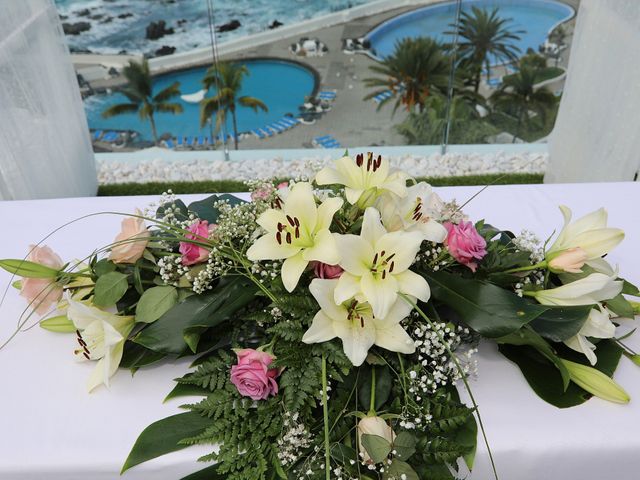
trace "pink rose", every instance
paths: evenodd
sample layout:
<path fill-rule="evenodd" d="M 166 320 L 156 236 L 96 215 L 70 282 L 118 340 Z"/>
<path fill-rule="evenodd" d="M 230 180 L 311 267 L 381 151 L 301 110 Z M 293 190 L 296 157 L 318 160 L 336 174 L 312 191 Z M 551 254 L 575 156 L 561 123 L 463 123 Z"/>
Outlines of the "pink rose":
<path fill-rule="evenodd" d="M 339 278 L 342 274 L 344 270 L 338 265 L 331 265 L 320 262 L 314 262 L 314 273 L 317 278 L 326 279 L 335 279 Z"/>
<path fill-rule="evenodd" d="M 453 257 L 460 263 L 466 266 L 475 272 L 478 265 L 477 260 L 481 260 L 486 254 L 486 241 L 481 237 L 472 223 L 463 220 L 457 225 L 450 222 L 445 222 L 444 226 L 447 230 L 448 234 L 445 240 L 445 244 Z"/>
<path fill-rule="evenodd" d="M 180 242 L 179 247 L 179 251 L 182 255 L 182 264 L 187 266 L 204 262 L 208 258 L 210 249 L 204 247 L 190 242 Z M 217 228 L 216 224 L 209 225 L 207 220 L 198 220 L 186 229 L 193 234 L 185 234 L 186 238 L 200 243 L 205 242 L 211 232 Z"/>
<path fill-rule="evenodd" d="M 132 264 L 142 257 L 144 251 L 147 245 L 150 234 L 145 225 L 144 219 L 135 217 L 126 217 L 121 224 L 121 231 L 115 238 L 114 243 L 122 242 L 112 247 L 109 259 L 115 263 Z M 142 214 L 138 209 L 136 211 L 137 216 Z M 140 240 L 132 240 L 138 238 Z"/>
<path fill-rule="evenodd" d="M 56 303 L 61 299 L 63 292 L 63 288 L 55 283 L 54 279 L 48 278 L 23 278 L 21 285 L 21 290 L 20 295 L 24 297 L 31 305 L 35 312 L 40 315 L 46 314 L 52 305 Z M 62 259 L 51 249 L 46 246 L 38 247 L 30 244 L 30 252 L 26 260 L 59 270 L 63 267 Z"/>
<path fill-rule="evenodd" d="M 275 379 L 280 375 L 281 371 L 277 368 L 269 368 L 274 358 L 268 353 L 252 349 L 241 349 L 236 352 L 238 360 L 238 364 L 231 367 L 231 381 L 236 387 L 241 395 L 252 398 L 254 400 L 265 400 L 271 395 L 275 396 L 278 392 L 278 385 Z"/>
<path fill-rule="evenodd" d="M 251 194 L 251 200 L 253 201 L 260 200 L 264 200 L 268 199 L 275 190 L 272 185 L 265 185 L 264 187 L 254 190 Z"/>

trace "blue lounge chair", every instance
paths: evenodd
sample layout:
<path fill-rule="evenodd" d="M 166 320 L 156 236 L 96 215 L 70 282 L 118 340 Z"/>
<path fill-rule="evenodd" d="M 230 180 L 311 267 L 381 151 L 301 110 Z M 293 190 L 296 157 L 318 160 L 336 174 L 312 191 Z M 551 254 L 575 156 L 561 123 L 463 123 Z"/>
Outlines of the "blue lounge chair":
<path fill-rule="evenodd" d="M 251 130 L 251 132 L 252 134 L 260 139 L 263 139 L 267 136 L 259 129 L 255 129 Z"/>
<path fill-rule="evenodd" d="M 202 146 L 206 143 L 205 142 L 204 136 L 201 135 L 197 137 L 197 144 L 198 146 Z"/>
<path fill-rule="evenodd" d="M 272 130 L 276 133 L 282 133 L 284 130 L 285 129 L 279 126 L 274 123 L 273 123 L 269 125 L 268 124 L 266 128 L 268 128 Z"/>
<path fill-rule="evenodd" d="M 180 148 L 184 146 L 184 137 L 182 136 L 180 136 L 176 138 L 176 147 Z"/>
<path fill-rule="evenodd" d="M 186 136 L 188 137 L 185 137 L 185 145 L 188 146 L 193 146 L 194 144 L 194 137 L 190 136 Z"/>
<path fill-rule="evenodd" d="M 487 83 L 490 87 L 492 87 L 496 88 L 500 86 L 502 82 L 502 79 L 500 78 L 490 78 Z"/>
<path fill-rule="evenodd" d="M 293 126 L 281 120 L 278 121 L 273 124 L 276 125 L 280 127 L 285 131 L 291 128 Z"/>
<path fill-rule="evenodd" d="M 318 94 L 318 98 L 326 100 L 334 100 L 336 97 L 336 92 L 332 91 L 322 91 Z"/>
<path fill-rule="evenodd" d="M 315 143 L 321 144 L 323 142 L 328 140 L 332 138 L 331 135 L 326 135 L 322 136 L 316 137 L 313 139 Z"/>
<path fill-rule="evenodd" d="M 212 140 L 211 136 L 206 136 L 205 139 L 206 144 L 208 145 L 212 145 Z"/>
<path fill-rule="evenodd" d="M 378 104 L 387 99 L 391 97 L 394 94 L 389 90 L 387 90 L 373 97 L 374 102 Z"/>
<path fill-rule="evenodd" d="M 167 148 L 172 149 L 175 147 L 174 143 L 172 139 L 168 139 L 164 142 Z"/>
<path fill-rule="evenodd" d="M 283 117 L 279 122 L 289 126 L 290 127 L 296 126 L 297 122 L 292 121 L 292 119 L 288 117 Z"/>
<path fill-rule="evenodd" d="M 105 133 L 102 138 L 102 141 L 110 143 L 116 141 L 119 135 L 117 132 L 113 131 L 108 131 L 110 132 Z"/>
<path fill-rule="evenodd" d="M 104 133 L 103 130 L 98 130 L 94 132 L 93 139 L 95 141 L 99 140 L 103 133 Z"/>

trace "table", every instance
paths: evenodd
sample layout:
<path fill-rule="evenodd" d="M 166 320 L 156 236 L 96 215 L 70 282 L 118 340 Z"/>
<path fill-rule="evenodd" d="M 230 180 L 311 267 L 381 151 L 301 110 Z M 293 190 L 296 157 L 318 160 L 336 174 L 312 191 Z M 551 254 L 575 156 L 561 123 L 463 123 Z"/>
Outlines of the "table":
<path fill-rule="evenodd" d="M 188 360 L 175 361 L 138 371 L 133 378 L 125 369 L 116 373 L 110 389 L 100 388 L 88 395 L 84 386 L 93 364 L 75 362 L 71 351 L 76 347 L 72 336 L 47 332 L 37 327 L 16 337 L 0 354 L 0 413 L 0 479 L 102 480 L 119 478 L 119 470 L 138 434 L 150 423 L 178 412 L 183 399 L 161 402 L 173 386 L 172 379 L 188 371 Z M 637 479 L 640 475 L 640 438 L 635 427 L 640 424 L 640 368 L 623 358 L 616 377 L 632 397 L 630 405 L 621 406 L 594 399 L 581 406 L 561 411 L 544 403 L 529 389 L 516 366 L 500 356 L 492 344 L 482 344 L 479 353 L 479 377 L 472 384 L 502 480 L 566 480 Z M 609 224 L 625 229 L 628 238 L 607 258 L 631 281 L 640 284 L 639 225 L 640 184 L 634 183 L 599 184 L 491 186 L 464 208 L 472 219 L 487 218 L 491 224 L 518 232 L 525 227 L 543 238 L 562 225 L 558 204 L 568 204 L 576 217 L 603 206 L 609 210 Z M 135 207 L 144 207 L 157 197 L 113 197 L 0 203 L 3 235 L 0 239 L 0 258 L 22 258 L 29 243 L 34 243 L 68 220 L 93 212 L 104 211 L 132 212 Z M 88 218 L 61 230 L 45 242 L 68 261 L 88 254 L 95 248 L 110 242 L 119 230 L 120 217 L 106 215 Z M 126 473 L 122 479 L 174 480 L 197 469 L 196 458 L 209 450 L 205 447 L 192 447 L 135 467 Z M 12 288 L 0 310 L 0 338 L 7 338 L 26 304 Z M 473 479 L 492 479 L 486 452 L 480 438 Z M 443 199 L 457 198 L 461 203 L 478 191 L 478 187 L 438 188 Z M 640 335 L 629 340 L 630 347 L 640 349 Z M 1 272 L 0 285 L 7 285 L 10 275 Z M 200 199 L 204 196 L 192 195 L 184 199 Z"/>

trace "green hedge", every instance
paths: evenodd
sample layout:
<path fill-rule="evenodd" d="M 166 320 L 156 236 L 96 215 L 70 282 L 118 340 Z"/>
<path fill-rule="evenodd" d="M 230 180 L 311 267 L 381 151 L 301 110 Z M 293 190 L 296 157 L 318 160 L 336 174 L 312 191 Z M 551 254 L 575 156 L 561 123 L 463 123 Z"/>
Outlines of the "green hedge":
<path fill-rule="evenodd" d="M 158 195 L 171 189 L 175 194 L 239 192 L 246 191 L 247 187 L 242 181 L 230 180 L 213 180 L 209 181 L 185 182 L 126 183 L 99 186 L 98 196 Z M 543 176 L 539 174 L 488 174 L 484 175 L 477 175 L 454 177 L 428 178 L 421 178 L 417 180 L 428 182 L 435 186 L 485 185 L 490 184 L 531 184 L 542 183 Z"/>

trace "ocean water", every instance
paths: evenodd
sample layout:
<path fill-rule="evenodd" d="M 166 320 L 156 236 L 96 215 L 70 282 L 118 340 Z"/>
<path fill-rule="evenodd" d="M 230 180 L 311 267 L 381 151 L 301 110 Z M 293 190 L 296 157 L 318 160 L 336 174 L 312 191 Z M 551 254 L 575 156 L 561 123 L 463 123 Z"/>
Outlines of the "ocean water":
<path fill-rule="evenodd" d="M 207 0 L 55 0 L 58 11 L 64 22 L 73 23 L 83 21 L 91 23 L 91 29 L 76 36 L 67 36 L 69 46 L 75 50 L 90 50 L 97 53 L 118 53 L 124 50 L 133 53 L 152 53 L 164 45 L 176 47 L 176 53 L 210 45 Z M 221 25 L 237 19 L 242 26 L 234 31 L 218 34 L 218 40 L 222 41 L 267 30 L 269 25 L 276 20 L 286 25 L 367 3 L 373 0 L 214 0 L 214 24 Z M 165 19 L 167 26 L 175 28 L 175 33 L 153 41 L 145 40 L 145 31 L 149 23 Z M 89 17 L 78 15 L 85 9 L 89 9 Z M 179 26 L 178 20 L 187 20 Z"/>

